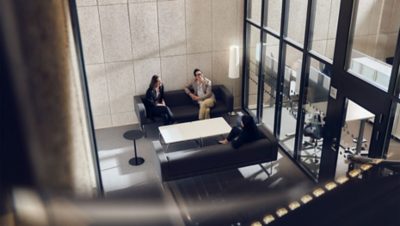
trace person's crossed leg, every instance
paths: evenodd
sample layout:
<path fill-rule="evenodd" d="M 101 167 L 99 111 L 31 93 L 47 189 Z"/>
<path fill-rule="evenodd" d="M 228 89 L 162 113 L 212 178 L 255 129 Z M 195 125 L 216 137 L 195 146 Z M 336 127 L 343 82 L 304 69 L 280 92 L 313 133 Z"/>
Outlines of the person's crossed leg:
<path fill-rule="evenodd" d="M 210 118 L 210 108 L 212 108 L 215 104 L 215 102 L 213 98 L 208 98 L 201 102 L 199 112 L 199 120 L 207 119 Z"/>

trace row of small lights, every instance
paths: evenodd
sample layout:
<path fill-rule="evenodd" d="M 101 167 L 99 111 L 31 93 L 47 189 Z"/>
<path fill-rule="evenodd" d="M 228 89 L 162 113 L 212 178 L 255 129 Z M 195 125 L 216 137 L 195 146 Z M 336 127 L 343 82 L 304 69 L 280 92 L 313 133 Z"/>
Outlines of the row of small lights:
<path fill-rule="evenodd" d="M 274 214 L 266 214 L 263 218 L 262 222 L 266 225 L 272 223 L 275 219 L 280 218 L 284 216 L 290 212 L 288 211 L 292 211 L 298 208 L 302 205 L 304 205 L 308 203 L 314 199 L 319 197 L 327 192 L 332 190 L 338 186 L 343 184 L 347 182 L 350 178 L 354 178 L 358 176 L 362 172 L 369 170 L 373 166 L 370 164 L 362 164 L 359 169 L 354 169 L 348 173 L 349 177 L 345 176 L 338 177 L 334 182 L 327 182 L 324 187 L 325 188 L 320 187 L 315 189 L 311 194 L 307 194 L 301 197 L 299 201 L 294 201 L 289 204 L 288 208 L 284 207 L 278 208 Z M 260 221 L 256 221 L 252 223 L 251 222 L 251 226 L 261 226 L 263 225 Z"/>

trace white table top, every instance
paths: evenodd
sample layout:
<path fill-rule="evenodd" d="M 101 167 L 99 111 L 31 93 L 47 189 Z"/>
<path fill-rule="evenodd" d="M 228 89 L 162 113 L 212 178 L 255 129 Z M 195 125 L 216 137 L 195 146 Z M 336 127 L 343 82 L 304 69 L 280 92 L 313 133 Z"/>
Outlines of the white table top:
<path fill-rule="evenodd" d="M 220 135 L 229 133 L 232 127 L 221 117 L 215 118 L 195 121 L 164 126 L 160 126 L 159 129 L 160 133 L 164 140 L 166 144 L 184 141 L 203 138 L 207 137 Z"/>
<path fill-rule="evenodd" d="M 346 117 L 345 121 L 353 121 L 367 119 L 375 117 L 375 115 L 351 101 L 348 101 L 348 103 Z"/>
<path fill-rule="evenodd" d="M 348 104 L 346 117 L 345 122 L 367 119 L 376 117 L 375 116 L 375 115 L 367 110 L 361 107 L 355 103 L 351 101 L 348 101 Z M 318 102 L 305 105 L 304 108 L 307 112 L 312 112 L 315 110 L 310 106 L 313 106 L 326 114 L 327 107 L 327 103 L 326 101 L 324 102 Z"/>

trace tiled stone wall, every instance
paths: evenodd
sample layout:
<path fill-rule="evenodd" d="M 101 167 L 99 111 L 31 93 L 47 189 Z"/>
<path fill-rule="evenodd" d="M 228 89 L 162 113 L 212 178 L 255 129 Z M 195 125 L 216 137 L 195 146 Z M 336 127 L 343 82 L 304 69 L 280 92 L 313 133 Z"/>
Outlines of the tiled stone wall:
<path fill-rule="evenodd" d="M 133 95 L 143 94 L 147 88 L 151 75 L 156 74 L 161 76 L 167 90 L 181 89 L 192 77 L 192 70 L 197 67 L 203 70 L 204 74 L 216 84 L 225 84 L 235 95 L 235 106 L 240 106 L 241 86 L 241 79 L 232 80 L 228 79 L 229 46 L 236 45 L 242 47 L 243 29 L 243 0 L 77 0 L 80 26 L 92 108 L 96 128 L 103 128 L 136 123 L 137 119 L 133 109 Z"/>
<path fill-rule="evenodd" d="M 383 61 L 388 57 L 393 56 L 400 23 L 400 15 L 399 11 L 400 7 L 400 1 L 396 0 L 363 0 L 359 3 L 355 35 L 353 48 Z"/>

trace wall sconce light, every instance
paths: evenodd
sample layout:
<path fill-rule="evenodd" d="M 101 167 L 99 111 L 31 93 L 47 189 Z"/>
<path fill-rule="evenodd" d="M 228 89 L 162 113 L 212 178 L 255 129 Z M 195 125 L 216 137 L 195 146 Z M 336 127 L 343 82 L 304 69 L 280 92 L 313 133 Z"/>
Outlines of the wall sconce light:
<path fill-rule="evenodd" d="M 232 79 L 236 79 L 239 78 L 239 47 L 235 45 L 234 45 L 230 47 L 229 65 L 229 70 L 228 77 Z"/>

